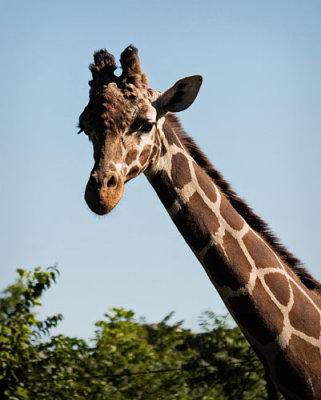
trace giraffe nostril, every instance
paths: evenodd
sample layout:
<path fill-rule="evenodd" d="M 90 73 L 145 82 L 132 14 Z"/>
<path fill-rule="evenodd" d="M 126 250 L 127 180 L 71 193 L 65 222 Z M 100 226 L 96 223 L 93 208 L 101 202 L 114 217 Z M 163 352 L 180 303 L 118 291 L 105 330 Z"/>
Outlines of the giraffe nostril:
<path fill-rule="evenodd" d="M 116 176 L 112 175 L 108 178 L 107 177 L 107 181 L 106 186 L 109 188 L 116 186 L 117 182 L 115 177 Z"/>

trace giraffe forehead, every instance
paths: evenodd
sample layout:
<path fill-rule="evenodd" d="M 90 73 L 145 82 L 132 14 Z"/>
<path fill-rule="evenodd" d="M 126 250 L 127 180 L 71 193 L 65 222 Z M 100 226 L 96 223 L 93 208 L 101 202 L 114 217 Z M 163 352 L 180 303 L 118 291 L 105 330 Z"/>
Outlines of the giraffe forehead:
<path fill-rule="evenodd" d="M 102 106 L 104 111 L 102 115 L 104 125 L 106 130 L 116 132 L 121 132 L 125 130 L 129 127 L 137 116 L 149 120 L 155 121 L 156 117 L 156 111 L 150 102 L 146 91 L 143 91 L 131 85 L 124 88 L 120 88 L 115 84 L 109 84 L 102 97 Z"/>

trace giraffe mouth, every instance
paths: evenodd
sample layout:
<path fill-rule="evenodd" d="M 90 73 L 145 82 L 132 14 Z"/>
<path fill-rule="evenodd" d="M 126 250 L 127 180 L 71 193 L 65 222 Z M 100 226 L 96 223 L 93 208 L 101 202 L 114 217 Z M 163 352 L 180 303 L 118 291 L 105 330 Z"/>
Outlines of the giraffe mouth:
<path fill-rule="evenodd" d="M 123 195 L 124 191 L 124 183 L 122 179 L 114 173 L 107 173 L 101 184 L 100 181 L 97 177 L 98 174 L 92 173 L 87 184 L 85 194 L 85 200 L 88 206 L 95 214 L 99 215 L 103 215 L 107 214 L 114 209 L 120 200 Z"/>

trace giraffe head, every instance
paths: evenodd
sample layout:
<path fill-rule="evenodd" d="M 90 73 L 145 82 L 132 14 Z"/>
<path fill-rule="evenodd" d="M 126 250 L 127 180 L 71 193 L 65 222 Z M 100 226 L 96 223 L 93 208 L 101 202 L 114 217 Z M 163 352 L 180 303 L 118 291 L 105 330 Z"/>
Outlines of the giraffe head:
<path fill-rule="evenodd" d="M 97 214 L 102 215 L 107 213 L 113 209 L 122 197 L 125 183 L 151 167 L 157 160 L 160 154 L 160 141 L 158 121 L 169 111 L 174 112 L 183 110 L 190 106 L 196 97 L 202 82 L 202 76 L 193 76 L 182 79 L 164 93 L 157 92 L 149 88 L 147 76 L 142 71 L 138 57 L 136 48 L 128 46 L 121 55 L 120 62 L 123 70 L 119 77 L 114 74 L 116 67 L 114 57 L 105 50 L 100 50 L 94 54 L 94 63 L 90 67 L 93 79 L 89 82 L 90 86 L 89 102 L 79 118 L 80 131 L 85 131 L 93 145 L 94 157 L 95 162 L 88 181 L 85 193 L 85 199 L 90 209 Z"/>

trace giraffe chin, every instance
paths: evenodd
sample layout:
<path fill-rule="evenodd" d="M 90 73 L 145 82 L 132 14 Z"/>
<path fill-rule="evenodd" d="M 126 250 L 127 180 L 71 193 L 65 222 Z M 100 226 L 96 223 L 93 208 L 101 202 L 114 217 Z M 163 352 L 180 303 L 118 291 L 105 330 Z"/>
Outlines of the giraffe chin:
<path fill-rule="evenodd" d="M 96 214 L 101 216 L 107 214 L 114 209 L 120 200 L 123 194 L 124 190 L 124 184 L 120 185 L 117 185 L 117 188 L 113 188 L 109 190 L 103 189 L 95 191 L 87 187 L 85 194 L 85 200 L 89 208 Z"/>

